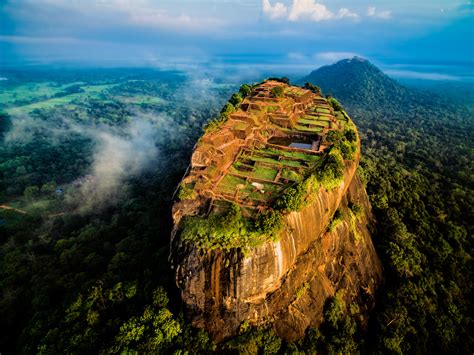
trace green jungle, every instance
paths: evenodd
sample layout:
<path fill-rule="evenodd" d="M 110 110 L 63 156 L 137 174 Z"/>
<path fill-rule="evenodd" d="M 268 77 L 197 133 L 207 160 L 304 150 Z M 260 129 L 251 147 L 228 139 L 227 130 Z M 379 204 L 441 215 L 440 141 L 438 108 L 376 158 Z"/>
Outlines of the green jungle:
<path fill-rule="evenodd" d="M 1 72 L 8 80 L 0 81 L 0 348 L 2 354 L 170 353 L 187 354 L 215 352 L 277 354 L 327 353 L 332 354 L 374 353 L 387 354 L 422 353 L 473 353 L 473 244 L 474 102 L 459 94 L 444 95 L 441 81 L 437 90 L 401 86 L 367 62 L 351 66 L 338 64 L 317 70 L 296 84 L 308 82 L 321 87 L 323 95 L 333 95 L 341 102 L 357 126 L 362 142 L 362 159 L 359 169 L 378 223 L 372 237 L 384 268 L 384 282 L 376 295 L 377 303 L 367 328 L 362 327 L 356 307 L 346 307 L 337 293 L 325 306 L 323 326 L 308 330 L 305 339 L 291 344 L 277 337 L 270 328 L 242 325 L 240 335 L 221 344 L 214 344 L 206 332 L 190 326 L 169 262 L 172 198 L 189 163 L 193 147 L 209 121 L 219 116 L 222 107 L 243 82 L 200 79 L 184 72 L 146 69 L 11 69 Z"/>

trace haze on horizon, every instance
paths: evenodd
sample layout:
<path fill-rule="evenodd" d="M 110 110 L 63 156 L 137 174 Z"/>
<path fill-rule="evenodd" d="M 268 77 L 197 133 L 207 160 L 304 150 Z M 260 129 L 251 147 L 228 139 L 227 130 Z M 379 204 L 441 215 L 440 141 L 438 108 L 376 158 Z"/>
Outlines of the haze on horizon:
<path fill-rule="evenodd" d="M 0 67 L 39 64 L 106 66 L 142 66 L 188 68 L 205 65 L 212 66 L 270 69 L 302 73 L 347 57 L 358 55 L 369 59 L 393 76 L 437 80 L 471 80 L 474 64 L 474 2 L 463 0 L 398 0 L 337 0 L 333 1 L 309 0 L 226 0 L 172 1 L 134 0 L 82 0 L 6 0 L 0 4 Z"/>

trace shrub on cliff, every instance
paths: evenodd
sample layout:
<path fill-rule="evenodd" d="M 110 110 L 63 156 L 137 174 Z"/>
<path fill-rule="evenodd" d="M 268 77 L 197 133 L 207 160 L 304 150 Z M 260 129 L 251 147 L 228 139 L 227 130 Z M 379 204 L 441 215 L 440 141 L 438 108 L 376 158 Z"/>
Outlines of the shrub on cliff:
<path fill-rule="evenodd" d="M 309 90 L 318 95 L 321 95 L 321 88 L 311 83 L 307 82 L 304 86 L 305 89 Z"/>
<path fill-rule="evenodd" d="M 242 216 L 240 207 L 236 204 L 232 204 L 229 210 L 224 215 L 211 215 L 208 217 L 196 217 L 188 216 L 184 218 L 183 227 L 181 233 L 181 239 L 185 242 L 195 243 L 200 248 L 209 250 L 221 248 L 228 250 L 234 248 L 245 248 L 257 246 L 259 245 L 270 237 L 276 237 L 283 226 L 282 217 L 279 211 L 268 211 L 261 214 L 254 220 Z"/>
<path fill-rule="evenodd" d="M 242 101 L 243 99 L 240 93 L 234 93 L 229 101 L 229 103 L 235 107 L 238 107 Z"/>
<path fill-rule="evenodd" d="M 341 153 L 344 160 L 352 160 L 357 149 L 357 143 L 356 145 L 357 138 L 356 133 L 352 127 L 347 129 L 343 132 L 337 131 L 329 131 L 326 138 L 328 142 L 332 143 L 334 148 L 338 149 Z"/>
<path fill-rule="evenodd" d="M 243 84 L 240 88 L 239 91 L 240 95 L 245 98 L 247 96 L 251 94 L 252 87 L 247 84 Z"/>
<path fill-rule="evenodd" d="M 336 149 L 332 148 L 330 152 L 326 156 L 321 167 L 317 170 L 316 174 L 322 186 L 324 186 L 328 191 L 336 187 L 341 183 L 344 176 L 344 165 L 342 156 L 340 152 Z"/>
<path fill-rule="evenodd" d="M 338 100 L 333 97 L 328 97 L 328 101 L 331 106 L 334 110 L 335 111 L 343 111 L 343 107 L 341 105 Z"/>
<path fill-rule="evenodd" d="M 255 226 L 259 232 L 267 236 L 276 237 L 283 227 L 283 220 L 281 212 L 276 210 L 267 210 L 259 214 L 255 222 Z"/>
<path fill-rule="evenodd" d="M 296 211 L 300 211 L 303 206 L 309 201 L 311 196 L 319 190 L 319 184 L 315 176 L 313 174 L 304 181 L 298 183 L 291 187 L 287 188 L 283 194 L 279 197 L 275 203 L 275 208 L 284 212 L 284 213 Z"/>
<path fill-rule="evenodd" d="M 195 243 L 200 247 L 207 249 L 223 248 L 228 249 L 239 246 L 241 238 L 246 232 L 245 220 L 241 218 L 240 208 L 236 205 L 232 205 L 229 211 L 223 215 L 212 215 L 208 217 L 185 217 L 181 234 L 181 239 L 186 242 L 191 242 Z"/>

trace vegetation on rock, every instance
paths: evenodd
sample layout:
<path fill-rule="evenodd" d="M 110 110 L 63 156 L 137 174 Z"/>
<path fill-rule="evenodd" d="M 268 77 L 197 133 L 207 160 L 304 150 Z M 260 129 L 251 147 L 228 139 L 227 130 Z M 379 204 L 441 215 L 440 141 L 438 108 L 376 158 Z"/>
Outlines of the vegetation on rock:
<path fill-rule="evenodd" d="M 203 249 L 210 250 L 218 248 L 228 250 L 234 248 L 240 248 L 244 249 L 257 246 L 264 242 L 267 238 L 275 238 L 283 227 L 282 216 L 276 211 L 268 211 L 260 213 L 255 220 L 243 217 L 239 206 L 232 203 L 227 212 L 221 215 L 217 215 L 213 214 L 207 217 L 196 217 L 186 216 L 184 219 L 180 237 L 182 241 L 191 243 Z"/>
<path fill-rule="evenodd" d="M 168 262 L 170 225 L 167 218 L 171 197 L 187 166 L 191 149 L 201 133 L 201 127 L 208 118 L 216 116 L 231 90 L 213 89 L 212 94 L 218 101 L 195 100 L 192 108 L 176 93 L 185 89 L 181 76 L 166 72 L 117 71 L 101 69 L 100 78 L 96 71 L 29 72 L 28 76 L 44 89 L 49 81 L 88 81 L 96 85 L 108 81 L 118 84 L 86 97 L 63 96 L 68 106 L 49 107 L 50 103 L 41 103 L 41 107 L 31 112 L 30 139 L 1 141 L 0 187 L 2 202 L 29 213 L 6 209 L 0 210 L 0 328 L 0 347 L 4 353 L 105 353 L 114 349 L 134 352 L 149 349 L 163 353 L 202 353 L 227 350 L 269 353 L 337 352 L 342 353 L 472 353 L 474 342 L 472 335 L 472 223 L 473 218 L 472 181 L 472 105 L 466 102 L 453 104 L 443 98 L 402 88 L 366 66 L 347 68 L 342 65 L 325 69 L 309 79 L 340 99 L 357 124 L 361 137 L 363 157 L 359 173 L 364 179 L 378 224 L 373 240 L 384 263 L 386 283 L 377 295 L 378 306 L 370 320 L 369 333 L 363 333 L 356 307 L 347 306 L 341 293 L 328 303 L 322 328 L 308 330 L 306 338 L 294 343 L 285 343 L 269 329 L 247 327 L 240 336 L 217 348 L 204 331 L 194 329 L 184 320 Z M 165 126 L 169 134 L 158 142 L 161 154 L 152 171 L 135 176 L 121 185 L 128 192 L 105 208 L 72 213 L 77 200 L 70 201 L 67 189 L 62 196 L 51 192 L 52 181 L 63 187 L 90 172 L 96 145 L 90 138 L 78 133 L 61 135 L 66 115 L 79 124 L 96 127 L 104 123 L 120 129 L 138 108 L 146 113 L 172 117 Z M 1 95 L 5 110 L 31 110 L 31 104 L 40 105 L 36 93 L 18 74 Z M 5 137 L 14 123 L 3 114 L 0 118 L 0 129 Z M 155 302 L 154 291 L 165 290 L 171 302 Z M 17 105 L 4 95 L 21 90 Z M 133 97 L 143 103 L 123 103 L 122 96 Z M 142 95 L 161 98 L 166 101 L 150 103 Z M 33 194 L 24 199 L 23 193 L 29 186 Z M 31 205 L 40 204 L 41 208 L 30 214 Z M 55 93 L 63 90 L 60 85 L 49 87 Z M 52 127 L 57 135 L 46 134 Z M 155 327 L 163 336 L 155 335 Z"/>

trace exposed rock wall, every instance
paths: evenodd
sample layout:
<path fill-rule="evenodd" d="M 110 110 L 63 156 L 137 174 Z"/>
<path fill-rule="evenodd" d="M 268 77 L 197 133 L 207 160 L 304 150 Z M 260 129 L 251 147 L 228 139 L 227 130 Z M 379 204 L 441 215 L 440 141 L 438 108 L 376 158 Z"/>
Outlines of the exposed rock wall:
<path fill-rule="evenodd" d="M 301 211 L 288 214 L 285 218 L 287 227 L 277 242 L 268 242 L 244 254 L 239 250 L 224 251 L 220 250 L 204 251 L 192 246 L 182 244 L 176 234 L 181 217 L 192 212 L 193 207 L 179 202 L 172 211 L 176 226 L 173 232 L 171 253 L 176 273 L 176 280 L 195 326 L 206 328 L 217 341 L 236 334 L 241 323 L 246 320 L 253 324 L 272 324 L 279 335 L 289 340 L 301 338 L 308 326 L 317 326 L 323 321 L 323 303 L 339 289 L 344 289 L 346 302 L 358 302 L 363 312 L 373 307 L 374 290 L 382 276 L 381 266 L 373 246 L 368 228 L 373 221 L 366 192 L 356 172 L 358 161 L 358 155 L 355 160 L 346 162 L 344 181 L 339 187 L 331 191 L 321 188 L 314 200 Z M 339 207 L 345 217 L 331 233 L 327 228 L 334 213 Z M 348 204 L 352 202 L 363 206 L 363 213 L 357 218 L 351 213 Z"/>

